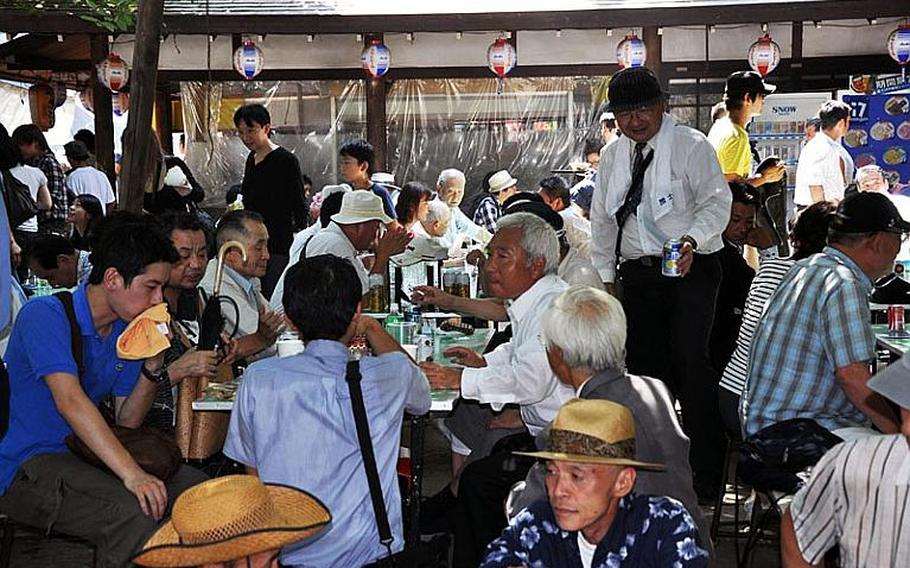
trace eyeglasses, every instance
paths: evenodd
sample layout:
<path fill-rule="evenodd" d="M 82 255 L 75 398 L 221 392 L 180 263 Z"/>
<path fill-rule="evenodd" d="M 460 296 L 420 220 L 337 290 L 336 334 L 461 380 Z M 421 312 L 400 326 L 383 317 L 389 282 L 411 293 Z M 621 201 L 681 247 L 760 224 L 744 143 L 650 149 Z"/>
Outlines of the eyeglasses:
<path fill-rule="evenodd" d="M 616 120 L 628 121 L 633 119 L 642 120 L 648 118 L 653 111 L 654 111 L 655 105 L 650 105 L 639 108 L 615 113 Z"/>
<path fill-rule="evenodd" d="M 910 234 L 902 230 L 898 229 L 889 229 L 884 232 L 898 235 L 902 244 L 907 242 L 910 237 Z"/>

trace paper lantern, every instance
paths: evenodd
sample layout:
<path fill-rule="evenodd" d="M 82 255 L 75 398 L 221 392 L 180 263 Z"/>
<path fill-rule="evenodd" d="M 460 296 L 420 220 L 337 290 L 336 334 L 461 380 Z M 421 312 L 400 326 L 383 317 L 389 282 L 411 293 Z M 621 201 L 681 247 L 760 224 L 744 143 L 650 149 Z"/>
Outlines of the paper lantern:
<path fill-rule="evenodd" d="M 505 38 L 498 38 L 489 47 L 487 52 L 488 64 L 489 68 L 501 79 L 505 77 L 517 64 L 517 55 L 515 50 L 511 43 Z"/>
<path fill-rule="evenodd" d="M 235 51 L 233 55 L 233 68 L 246 80 L 251 80 L 258 76 L 262 70 L 263 66 L 263 55 L 261 49 L 251 40 L 247 38 Z"/>
<path fill-rule="evenodd" d="M 629 33 L 617 46 L 616 55 L 618 64 L 620 69 L 631 67 L 640 67 L 645 65 L 647 57 L 647 49 L 645 44 L 635 33 Z"/>
<path fill-rule="evenodd" d="M 361 54 L 361 61 L 363 69 L 373 77 L 377 78 L 386 74 L 390 67 L 391 61 L 391 56 L 389 48 L 384 45 L 380 39 L 374 37 L 370 42 L 363 50 Z"/>
<path fill-rule="evenodd" d="M 910 24 L 902 24 L 888 36 L 887 45 L 889 54 L 900 66 L 906 66 L 910 60 Z"/>
<path fill-rule="evenodd" d="M 129 77 L 129 69 L 127 64 L 122 60 L 118 54 L 111 52 L 106 59 L 97 65 L 97 73 L 99 82 L 109 90 L 114 93 L 118 92 L 127 84 Z"/>
<path fill-rule="evenodd" d="M 763 77 L 774 70 L 778 65 L 780 61 L 780 47 L 771 39 L 770 35 L 765 34 L 750 46 L 748 53 L 748 62 L 751 68 Z"/>
<path fill-rule="evenodd" d="M 28 88 L 28 93 L 30 113 L 32 122 L 38 126 L 41 130 L 46 131 L 54 127 L 55 123 L 55 95 L 53 87 L 46 83 L 38 83 Z"/>
<path fill-rule="evenodd" d="M 129 95 L 126 93 L 118 93 L 112 97 L 112 109 L 114 114 L 119 117 L 124 115 L 129 109 Z"/>

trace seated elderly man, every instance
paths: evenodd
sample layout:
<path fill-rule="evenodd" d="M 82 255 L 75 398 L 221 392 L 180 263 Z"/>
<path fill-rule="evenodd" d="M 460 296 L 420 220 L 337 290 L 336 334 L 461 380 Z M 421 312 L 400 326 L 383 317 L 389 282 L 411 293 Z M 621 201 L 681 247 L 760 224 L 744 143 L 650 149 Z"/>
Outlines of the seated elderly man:
<path fill-rule="evenodd" d="M 638 470 L 662 471 L 664 465 L 640 461 L 636 455 L 636 429 L 632 414 L 628 408 L 610 401 L 574 399 L 560 409 L 549 433 L 544 451 L 521 454 L 546 460 L 546 482 L 548 499 L 537 502 L 518 513 L 500 537 L 490 544 L 480 568 L 493 568 L 519 566 L 542 566 L 566 568 L 609 568 L 617 566 L 706 567 L 709 559 L 707 552 L 698 545 L 698 532 L 692 518 L 682 503 L 666 496 L 634 493 Z"/>
<path fill-rule="evenodd" d="M 381 227 L 394 221 L 383 211 L 383 201 L 374 193 L 362 191 L 344 192 L 340 212 L 331 216 L 331 223 L 315 235 L 312 240 L 305 244 L 300 254 L 301 259 L 324 254 L 329 254 L 349 260 L 355 269 L 361 284 L 362 294 L 369 292 L 369 274 L 386 274 L 390 258 L 404 251 L 411 238 L 409 234 L 400 226 L 389 229 L 377 240 Z M 375 242 L 375 248 L 372 267 L 369 271 L 360 259 L 359 254 L 372 248 Z"/>
<path fill-rule="evenodd" d="M 314 541 L 284 547 L 280 561 L 284 566 L 363 566 L 386 556 L 387 548 L 380 543 L 352 407 L 352 396 L 345 378 L 349 355 L 348 345 L 355 336 L 364 335 L 375 356 L 360 359 L 361 386 L 370 434 L 393 541 L 390 548 L 394 553 L 403 549 L 401 504 L 396 468 L 404 412 L 424 415 L 430 408 L 430 389 L 425 377 L 376 319 L 360 314 L 361 290 L 358 275 L 349 260 L 326 254 L 301 259 L 288 273 L 284 305 L 286 315 L 307 345 L 303 354 L 257 362 L 247 369 L 237 396 L 223 453 L 247 466 L 247 470 L 265 481 L 305 489 L 321 501 L 332 513 L 332 522 L 324 534 Z"/>
<path fill-rule="evenodd" d="M 751 435 L 768 426 L 793 418 L 809 418 L 842 438 L 871 433 L 873 425 L 885 434 L 899 431 L 897 419 L 885 400 L 869 389 L 869 362 L 875 355 L 875 337 L 871 328 L 868 296 L 872 288 L 872 281 L 890 272 L 902 241 L 910 227 L 887 197 L 876 193 L 859 193 L 848 197 L 841 202 L 829 227 L 827 247 L 820 253 L 797 262 L 786 275 L 770 299 L 765 313 L 754 334 L 746 386 L 740 407 L 745 435 Z"/>
<path fill-rule="evenodd" d="M 625 371 L 626 318 L 620 302 L 604 291 L 586 287 L 574 286 L 557 298 L 542 320 L 541 331 L 551 368 L 562 383 L 572 388 L 580 399 L 609 399 L 630 408 L 635 422 L 637 454 L 640 459 L 667 464 L 667 471 L 660 473 L 643 472 L 638 476 L 637 487 L 641 493 L 666 495 L 682 502 L 694 517 L 703 535 L 708 535 L 708 521 L 698 508 L 688 459 L 689 441 L 679 424 L 670 393 L 663 382 L 649 377 L 632 375 Z M 529 472 L 525 481 L 515 486 L 509 498 L 509 514 L 513 516 L 521 509 L 546 498 L 544 464 L 536 464 Z M 710 551 L 712 543 L 706 538 L 702 545 Z M 538 436 L 538 445 L 542 447 L 544 435 Z M 468 479 L 470 467 L 463 474 L 463 479 Z"/>
<path fill-rule="evenodd" d="M 454 347 L 444 354 L 466 368 L 443 367 L 437 363 L 424 363 L 422 367 L 434 388 L 460 388 L 462 399 L 490 405 L 497 411 L 507 404 L 520 405 L 520 421 L 501 425 L 488 415 L 467 410 L 477 406 L 461 405 L 446 423 L 453 436 L 453 452 L 474 461 L 488 457 L 508 429 L 514 437 L 508 443 L 533 448 L 533 438 L 555 415 L 560 405 L 572 395 L 571 390 L 560 384 L 549 368 L 544 350 L 539 341 L 540 319 L 555 297 L 568 287 L 555 273 L 558 262 L 558 242 L 555 232 L 545 221 L 529 213 L 514 213 L 501 218 L 499 228 L 489 245 L 490 257 L 484 268 L 488 278 L 490 294 L 509 303 L 506 310 L 513 332 L 512 339 L 483 356 L 464 348 Z M 453 462 L 454 482 L 461 464 L 457 458 Z M 500 456 L 492 455 L 490 459 L 497 460 Z"/>
<path fill-rule="evenodd" d="M 430 237 L 442 240 L 446 235 L 452 222 L 453 214 L 447 203 L 440 198 L 429 201 L 428 212 L 425 220 L 414 226 L 414 231 L 416 235 Z"/>
<path fill-rule="evenodd" d="M 436 188 L 439 198 L 447 204 L 450 209 L 452 217 L 443 239 L 443 244 L 449 247 L 462 242 L 468 239 L 484 244 L 488 243 L 493 235 L 482 227 L 474 223 L 459 207 L 463 199 L 466 180 L 462 171 L 452 168 L 442 170 L 437 181 Z"/>
<path fill-rule="evenodd" d="M 282 315 L 268 309 L 268 302 L 262 294 L 260 280 L 266 273 L 269 258 L 268 243 L 269 235 L 262 216 L 255 212 L 246 210 L 228 212 L 220 219 L 216 233 L 216 245 L 218 249 L 229 241 L 237 241 L 244 245 L 247 256 L 246 261 L 236 247 L 229 249 L 224 258 L 224 270 L 220 293 L 232 299 L 236 303 L 238 314 L 229 308 L 223 309 L 228 332 L 237 326 L 235 338 L 244 340 L 249 360 L 270 356 L 276 353 L 275 341 L 284 328 Z M 218 259 L 211 259 L 199 286 L 209 298 L 213 293 L 217 269 Z"/>
<path fill-rule="evenodd" d="M 822 567 L 826 553 L 836 547 L 839 552 L 839 565 L 843 568 L 905 566 L 910 548 L 910 531 L 906 530 L 905 513 L 910 505 L 908 486 L 910 449 L 910 355 L 905 355 L 901 360 L 887 367 L 869 381 L 869 388 L 901 408 L 902 434 L 870 437 L 843 443 L 831 449 L 813 468 L 811 479 L 795 496 L 781 523 L 781 551 L 783 566 L 789 568 Z"/>
<path fill-rule="evenodd" d="M 75 249 L 70 240 L 59 235 L 53 234 L 37 236 L 26 249 L 25 254 L 30 270 L 37 276 L 48 281 L 50 285 L 56 288 L 73 288 L 86 282 L 91 272 L 90 252 Z"/>

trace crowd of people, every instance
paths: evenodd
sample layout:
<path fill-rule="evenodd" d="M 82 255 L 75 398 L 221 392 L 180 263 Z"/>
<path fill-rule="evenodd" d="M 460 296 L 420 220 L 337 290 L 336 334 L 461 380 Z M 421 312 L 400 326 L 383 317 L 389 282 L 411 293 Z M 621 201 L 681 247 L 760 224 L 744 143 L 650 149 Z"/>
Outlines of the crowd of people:
<path fill-rule="evenodd" d="M 453 411 L 437 424 L 451 447 L 451 482 L 421 504 L 421 533 L 452 533 L 454 566 L 709 566 L 716 553 L 704 507 L 722 488 L 729 440 L 769 440 L 800 453 L 813 444 L 822 457 L 782 518 L 782 559 L 786 566 L 816 565 L 835 549 L 843 566 L 896 565 L 910 541 L 899 526 L 907 503 L 905 465 L 910 422 L 907 358 L 872 377 L 875 344 L 869 301 L 874 282 L 892 272 L 910 231 L 907 197 L 892 191 L 875 166 L 856 169 L 839 141 L 850 125 L 849 108 L 835 100 L 822 105 L 796 169 L 795 206 L 789 228 L 778 227 L 767 213 L 765 197 L 786 185 L 786 165 L 754 156 L 747 128 L 775 88 L 752 71 L 729 76 L 723 104 L 708 135 L 678 123 L 668 112 L 668 96 L 653 73 L 642 67 L 623 70 L 611 79 L 599 139 L 584 144 L 581 172 L 571 184 L 557 175 L 530 184 L 502 168 L 488 173 L 471 208 L 464 206 L 466 175 L 454 166 L 441 170 L 434 184 L 396 183 L 394 175 L 374 170 L 374 149 L 366 140 L 351 140 L 339 147 L 340 181 L 312 195 L 294 153 L 272 142 L 269 110 L 258 104 L 244 105 L 233 115 L 238 136 L 249 151 L 241 186 L 227 196 L 228 209 L 216 222 L 199 207 L 205 192 L 181 159 L 155 154 L 142 215 L 118 211 L 115 185 L 93 165 L 92 140 L 83 136 L 66 145 L 64 169 L 35 125 L 0 131 L 1 229 L 11 237 L 0 244 L 0 313 L 6 346 L 1 380 L 0 511 L 17 523 L 86 539 L 104 565 L 189 566 L 356 566 L 416 562 L 404 545 L 403 503 L 396 472 L 404 414 L 427 414 L 433 389 L 457 389 L 461 395 Z M 449 361 L 415 361 L 368 311 L 375 282 L 387 287 L 390 269 L 452 258 L 482 273 L 476 298 L 425 285 L 408 287 L 407 301 L 502 325 L 482 353 L 458 346 L 443 353 Z M 200 382 L 232 380 L 243 370 L 232 412 L 205 414 L 219 469 L 185 464 Z M 34 202 L 35 215 L 11 227 L 9 191 L 21 185 Z M 292 334 L 307 346 L 299 355 L 276 357 L 281 335 Z M 24 300 L 36 277 L 65 292 Z M 678 240 L 677 277 L 665 275 L 665 245 Z M 226 320 L 213 339 L 207 315 L 214 306 Z M 351 344 L 369 345 L 371 355 L 351 361 Z M 136 450 L 135 438 L 176 453 Z"/>

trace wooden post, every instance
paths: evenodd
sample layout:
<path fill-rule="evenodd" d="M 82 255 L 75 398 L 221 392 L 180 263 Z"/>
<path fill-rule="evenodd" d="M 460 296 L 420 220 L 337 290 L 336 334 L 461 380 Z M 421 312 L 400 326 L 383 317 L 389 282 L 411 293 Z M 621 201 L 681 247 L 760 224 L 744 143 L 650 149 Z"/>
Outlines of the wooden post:
<path fill-rule="evenodd" d="M 647 26 L 642 28 L 642 39 L 646 46 L 647 50 L 647 60 L 646 65 L 657 77 L 660 82 L 662 89 L 668 93 L 668 80 L 662 72 L 663 63 L 662 60 L 662 36 L 658 34 L 658 26 Z"/>
<path fill-rule="evenodd" d="M 793 21 L 791 32 L 791 54 L 790 77 L 793 82 L 792 86 L 793 92 L 801 92 L 803 88 L 803 21 Z"/>
<path fill-rule="evenodd" d="M 158 90 L 156 95 L 155 104 L 156 130 L 159 136 L 162 148 L 166 154 L 174 154 L 173 143 L 173 129 L 172 110 L 169 89 Z"/>
<path fill-rule="evenodd" d="M 99 82 L 94 66 L 106 58 L 109 52 L 109 48 L 106 36 L 94 34 L 90 38 L 90 52 L 92 68 L 90 72 L 94 118 L 95 140 L 96 146 L 94 150 L 95 154 L 96 166 L 106 174 L 112 187 L 116 187 L 116 180 L 114 158 L 114 135 L 112 101 L 112 94 Z"/>
<path fill-rule="evenodd" d="M 366 87 L 367 139 L 374 146 L 375 158 L 373 166 L 374 171 L 386 171 L 387 140 L 386 97 L 386 82 L 384 77 L 366 79 Z M 364 34 L 364 45 L 368 46 L 374 38 L 382 40 L 383 34 Z"/>
<path fill-rule="evenodd" d="M 120 208 L 138 213 L 142 210 L 144 189 L 149 175 L 154 175 L 154 165 L 149 163 L 149 157 L 155 141 L 151 135 L 152 129 L 152 114 L 156 92 L 156 81 L 160 42 L 159 37 L 163 14 L 163 0 L 143 0 L 139 4 L 136 25 L 136 40 L 130 80 L 131 103 L 127 126 L 123 136 L 123 152 L 120 185 Z"/>

